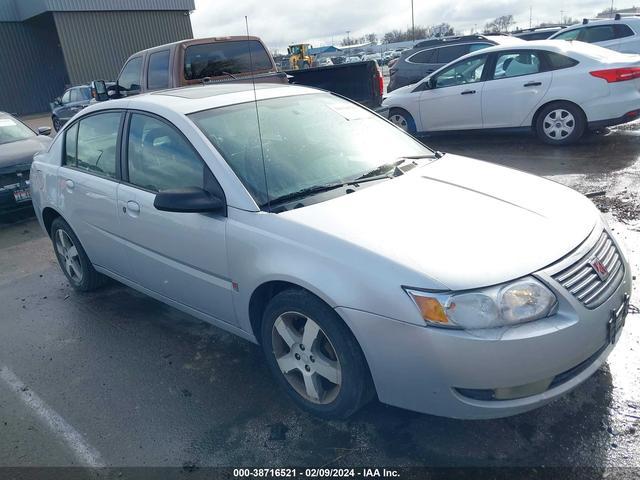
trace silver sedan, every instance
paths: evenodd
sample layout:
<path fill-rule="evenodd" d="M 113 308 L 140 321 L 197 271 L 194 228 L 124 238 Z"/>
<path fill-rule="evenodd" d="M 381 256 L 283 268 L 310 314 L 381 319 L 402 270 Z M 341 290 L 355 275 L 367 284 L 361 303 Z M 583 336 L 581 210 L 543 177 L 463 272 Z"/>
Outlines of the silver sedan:
<path fill-rule="evenodd" d="M 36 156 L 31 172 L 33 204 L 70 285 L 82 292 L 99 287 L 107 276 L 255 343 L 261 344 L 276 382 L 304 409 L 324 418 L 346 418 L 375 396 L 382 402 L 426 413 L 461 418 L 487 418 L 513 415 L 542 405 L 581 384 L 603 364 L 622 332 L 631 289 L 631 272 L 621 247 L 590 200 L 567 188 L 524 173 L 462 157 L 432 151 L 384 119 L 355 104 L 328 93 L 296 86 L 227 84 L 165 91 L 90 106 L 68 122 L 47 151 Z"/>

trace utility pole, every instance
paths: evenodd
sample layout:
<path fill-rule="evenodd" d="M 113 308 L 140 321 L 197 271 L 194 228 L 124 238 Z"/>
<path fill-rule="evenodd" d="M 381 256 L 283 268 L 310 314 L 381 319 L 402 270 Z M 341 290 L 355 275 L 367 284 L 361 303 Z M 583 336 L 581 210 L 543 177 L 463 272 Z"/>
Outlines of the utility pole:
<path fill-rule="evenodd" d="M 412 40 L 415 45 L 415 33 L 414 14 L 414 7 L 413 0 L 411 0 L 411 11 L 412 31 Z"/>
<path fill-rule="evenodd" d="M 564 10 L 560 10 L 560 25 L 563 25 L 564 23 Z"/>
<path fill-rule="evenodd" d="M 532 6 L 530 6 L 530 11 L 529 24 L 529 28 L 532 28 Z"/>

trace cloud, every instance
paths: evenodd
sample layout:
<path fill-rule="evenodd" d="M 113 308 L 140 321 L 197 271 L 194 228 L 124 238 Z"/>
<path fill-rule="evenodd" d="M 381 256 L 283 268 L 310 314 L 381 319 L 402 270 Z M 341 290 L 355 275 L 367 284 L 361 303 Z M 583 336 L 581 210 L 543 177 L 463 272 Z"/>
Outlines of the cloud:
<path fill-rule="evenodd" d="M 295 2 L 288 0 L 196 0 L 196 10 L 191 17 L 195 37 L 238 35 L 246 34 L 244 16 L 248 16 L 250 34 L 261 37 L 270 49 L 284 49 L 290 43 L 310 43 L 316 46 L 333 43 L 338 44 L 347 32 L 357 37 L 374 31 L 379 37 L 393 29 L 405 29 L 411 25 L 411 0 L 402 0 L 391 2 L 387 0 L 310 0 L 306 2 Z M 444 22 L 452 24 L 456 30 L 466 32 L 475 27 L 479 29 L 487 22 L 500 15 L 513 14 L 518 26 L 528 28 L 531 5 L 533 25 L 542 22 L 559 22 L 561 14 L 577 19 L 593 16 L 607 6 L 602 0 L 533 0 L 529 3 L 517 0 L 414 0 L 415 25 L 429 25 Z"/>

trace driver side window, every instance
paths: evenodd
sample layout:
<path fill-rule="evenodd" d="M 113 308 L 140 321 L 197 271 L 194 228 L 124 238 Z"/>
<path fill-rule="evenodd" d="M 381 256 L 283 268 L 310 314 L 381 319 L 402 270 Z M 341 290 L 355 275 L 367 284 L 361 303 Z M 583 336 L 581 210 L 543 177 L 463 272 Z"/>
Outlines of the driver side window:
<path fill-rule="evenodd" d="M 129 183 L 154 192 L 165 190 L 191 187 L 204 188 L 204 172 L 206 167 L 204 163 L 184 137 L 172 126 L 156 118 L 145 115 L 134 113 L 131 117 L 128 141 L 128 167 Z"/>
<path fill-rule="evenodd" d="M 473 57 L 455 64 L 438 74 L 435 80 L 435 88 L 439 88 L 475 83 L 481 81 L 485 65 L 487 60 L 487 55 Z"/>

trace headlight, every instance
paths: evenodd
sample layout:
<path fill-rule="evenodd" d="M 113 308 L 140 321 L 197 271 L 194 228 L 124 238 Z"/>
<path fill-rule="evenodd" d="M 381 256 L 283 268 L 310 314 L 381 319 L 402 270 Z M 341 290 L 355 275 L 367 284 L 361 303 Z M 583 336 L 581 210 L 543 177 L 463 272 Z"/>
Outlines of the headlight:
<path fill-rule="evenodd" d="M 481 290 L 450 294 L 428 293 L 409 288 L 404 288 L 418 308 L 423 318 L 428 324 L 445 327 L 467 329 L 484 329 L 514 325 L 534 320 L 548 316 L 553 310 L 557 302 L 555 295 L 544 285 L 532 277 L 529 277 L 518 281 Z"/>

